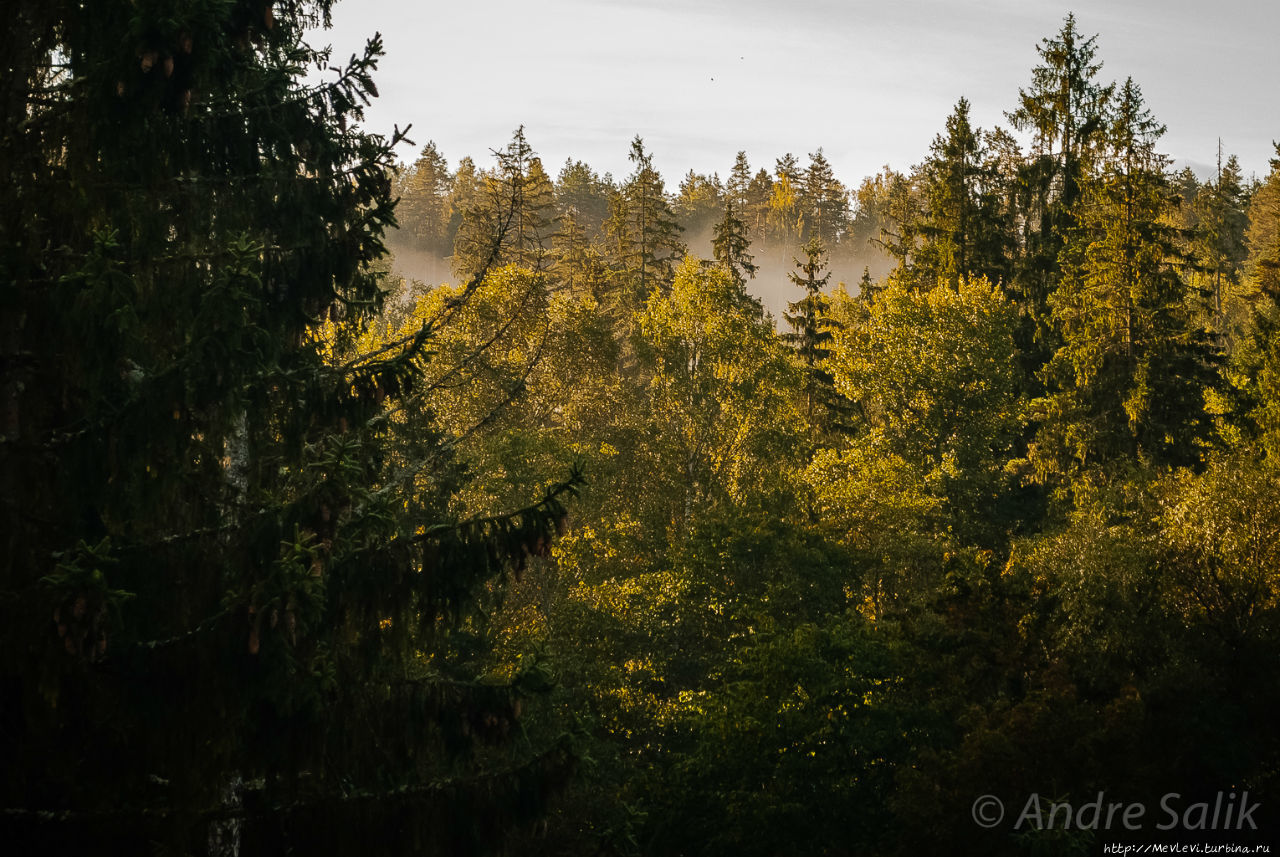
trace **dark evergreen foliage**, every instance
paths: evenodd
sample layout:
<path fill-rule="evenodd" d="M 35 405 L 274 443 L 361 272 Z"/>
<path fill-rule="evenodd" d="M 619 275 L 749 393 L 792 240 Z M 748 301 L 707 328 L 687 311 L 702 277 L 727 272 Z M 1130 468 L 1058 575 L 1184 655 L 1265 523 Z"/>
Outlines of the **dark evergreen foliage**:
<path fill-rule="evenodd" d="M 629 157 L 635 166 L 635 170 L 612 199 L 608 230 L 615 244 L 616 260 L 635 295 L 644 298 L 655 289 L 664 288 L 670 284 L 676 263 L 687 249 L 679 237 L 682 229 L 677 222 L 660 175 L 653 165 L 652 156 L 645 150 L 643 141 L 638 135 L 632 142 Z"/>
<path fill-rule="evenodd" d="M 726 202 L 723 219 L 714 227 L 712 244 L 714 258 L 728 270 L 736 283 L 741 287 L 745 287 L 746 280 L 755 276 L 758 268 L 749 252 L 750 244 L 746 225 L 736 214 L 732 199 Z"/>
<path fill-rule="evenodd" d="M 375 264 L 393 214 L 391 141 L 356 130 L 381 46 L 376 38 L 329 83 L 303 87 L 300 70 L 325 59 L 301 41 L 302 31 L 327 16 L 328 6 L 219 1 L 183 5 L 23 3 L 11 11 L 6 37 L 0 275 L 5 309 L 7 419 L 0 455 L 6 549 L 0 570 L 0 760 L 0 842 L 22 853 L 270 853 L 351 848 L 458 854 L 496 844 L 515 821 L 530 817 L 570 762 L 555 745 L 496 755 L 524 697 L 539 686 L 533 667 L 508 682 L 482 682 L 473 644 L 477 600 L 494 580 L 548 549 L 571 482 L 514 515 L 458 521 L 449 503 L 464 475 L 425 413 L 410 433 L 387 410 L 413 401 L 435 324 L 378 353 L 337 357 L 382 303 Z"/>

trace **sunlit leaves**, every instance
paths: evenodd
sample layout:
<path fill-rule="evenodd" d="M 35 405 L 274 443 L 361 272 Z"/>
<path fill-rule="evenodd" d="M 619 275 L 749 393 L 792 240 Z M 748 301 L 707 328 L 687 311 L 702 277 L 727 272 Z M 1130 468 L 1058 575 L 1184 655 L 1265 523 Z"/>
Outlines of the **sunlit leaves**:
<path fill-rule="evenodd" d="M 988 502 L 1004 481 L 1004 466 L 1018 455 L 1017 438 L 1024 421 L 1013 339 L 1017 313 L 999 290 L 982 279 L 962 282 L 956 292 L 944 287 L 917 293 L 896 282 L 865 311 L 849 304 L 850 298 L 839 296 L 832 312 L 850 320 L 836 333 L 828 365 L 839 391 L 859 407 L 865 426 L 857 444 L 898 457 L 918 470 L 922 482 L 938 497 L 949 497 L 959 512 Z"/>

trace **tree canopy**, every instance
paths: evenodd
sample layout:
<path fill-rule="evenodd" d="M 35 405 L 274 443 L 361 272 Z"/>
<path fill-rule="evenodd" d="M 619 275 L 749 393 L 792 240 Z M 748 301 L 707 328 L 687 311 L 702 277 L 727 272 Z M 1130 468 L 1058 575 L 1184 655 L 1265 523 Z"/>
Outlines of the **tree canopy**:
<path fill-rule="evenodd" d="M 668 184 L 639 134 L 622 179 L 570 158 L 552 177 L 524 126 L 483 159 L 405 143 L 360 129 L 382 47 L 378 38 L 337 68 L 303 36 L 327 20 L 330 4 L 203 0 L 186 4 L 18 2 L 0 43 L 0 481 L 0 850 L 38 854 L 238 854 L 317 853 L 603 855 L 1079 854 L 1130 842 L 1270 843 L 1277 828 L 1276 660 L 1280 651 L 1280 151 L 1265 179 L 1250 182 L 1227 151 L 1209 175 L 1174 168 L 1138 83 L 1104 80 L 1100 44 L 1068 15 L 1012 101 L 1007 127 L 976 128 L 977 106 L 959 97 L 920 163 L 846 184 L 816 145 L 753 168 L 747 154 Z M 1103 798 L 1155 806 L 1174 793 L 1193 807 L 1260 802 L 1249 828 L 1210 830 L 1189 810 L 1170 831 L 1014 822 L 1030 796 L 1077 813 Z M 1007 816 L 987 827 L 974 799 L 1002 799 Z"/>

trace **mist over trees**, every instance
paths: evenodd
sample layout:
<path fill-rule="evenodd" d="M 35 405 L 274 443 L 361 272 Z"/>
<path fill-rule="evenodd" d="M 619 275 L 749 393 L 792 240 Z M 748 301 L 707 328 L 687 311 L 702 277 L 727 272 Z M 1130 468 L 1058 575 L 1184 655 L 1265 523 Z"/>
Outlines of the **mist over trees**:
<path fill-rule="evenodd" d="M 919 164 L 842 184 L 821 149 L 761 162 L 741 150 L 721 174 L 662 176 L 643 138 L 631 140 L 627 176 L 604 175 L 580 160 L 545 166 L 522 126 L 483 157 L 423 144 L 410 164 L 394 161 L 394 140 L 358 130 L 381 48 L 376 38 L 326 83 L 304 85 L 300 68 L 332 61 L 303 40 L 328 3 L 199 2 L 178 10 L 23 1 L 8 32 L 0 146 L 0 285 L 4 286 L 0 650 L 0 843 L 17 853 L 247 855 L 285 853 L 716 855 L 1083 854 L 1120 841 L 1273 842 L 1277 829 L 1280 624 L 1280 145 L 1264 179 L 1248 179 L 1228 151 L 1207 181 L 1172 167 L 1138 81 L 1106 78 L 1103 45 L 1068 15 L 1024 81 L 1009 81 L 1008 127 L 978 128 L 961 96 Z M 1013 824 L 1029 795 L 1078 807 L 1098 797 L 1148 806 L 1148 826 L 1135 830 Z M 1245 828 L 1153 827 L 1161 797 L 1177 792 L 1180 806 L 1245 792 L 1261 805 Z M 990 794 L 1006 802 L 1003 823 L 978 824 L 973 801 Z"/>

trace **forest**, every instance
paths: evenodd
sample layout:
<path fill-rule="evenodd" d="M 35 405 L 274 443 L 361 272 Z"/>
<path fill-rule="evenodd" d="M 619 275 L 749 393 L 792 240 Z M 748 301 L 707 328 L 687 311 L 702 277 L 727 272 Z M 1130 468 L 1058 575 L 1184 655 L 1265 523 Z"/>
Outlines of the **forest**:
<path fill-rule="evenodd" d="M 395 153 L 418 129 L 373 135 L 359 121 L 376 92 L 380 39 L 346 60 L 309 45 L 305 34 L 329 21 L 330 0 L 17 1 L 0 41 L 0 535 L 0 853 L 26 854 L 821 855 L 1079 855 L 1162 841 L 1246 847 L 1280 842 L 1280 681 L 1280 143 L 1266 176 L 1248 176 L 1227 151 L 1207 178 L 1173 165 L 1138 82 L 1108 80 L 1099 36 L 1067 14 L 1023 80 L 1008 82 L 1007 127 L 977 128 L 960 97 L 919 164 L 842 184 L 821 149 L 754 165 L 744 150 L 720 174 L 662 177 L 642 136 L 630 141 L 630 174 L 617 178 L 576 159 L 548 168 L 521 126 L 489 153 L 450 160 L 430 141 L 406 164 Z M 1049 806 L 1145 805 L 1145 824 L 1065 822 Z M 1211 808 L 1225 796 L 1242 812 L 1226 827 Z M 1172 798 L 1176 825 L 1156 827 Z"/>

